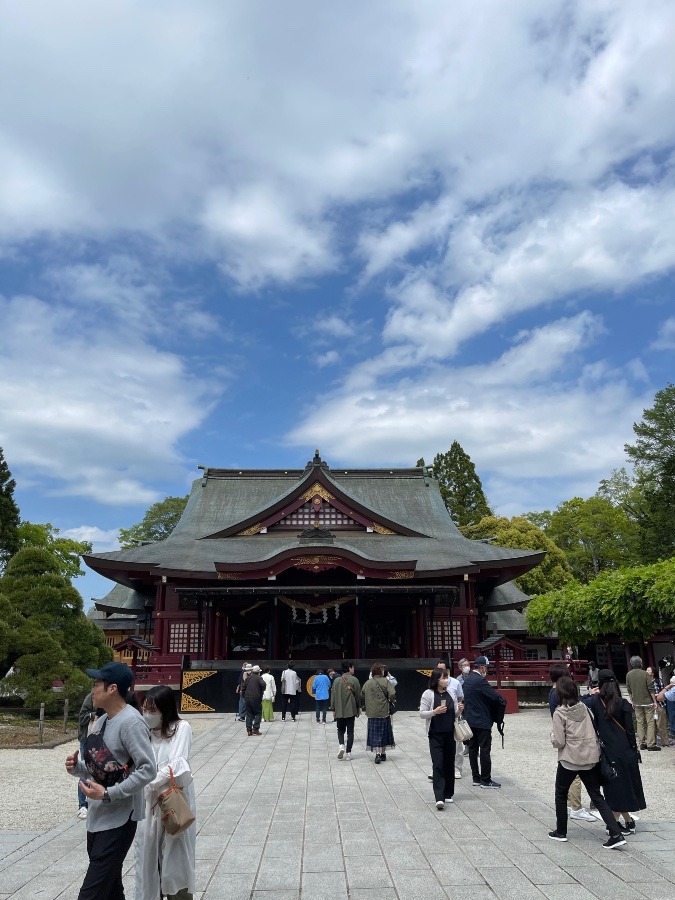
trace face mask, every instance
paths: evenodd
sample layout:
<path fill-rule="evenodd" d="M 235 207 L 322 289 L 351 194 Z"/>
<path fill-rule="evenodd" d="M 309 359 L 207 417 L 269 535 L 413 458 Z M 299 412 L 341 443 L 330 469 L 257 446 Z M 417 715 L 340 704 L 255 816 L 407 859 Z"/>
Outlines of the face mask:
<path fill-rule="evenodd" d="M 461 669 L 462 674 L 467 675 L 470 673 L 470 667 L 468 666 L 463 666 Z"/>
<path fill-rule="evenodd" d="M 160 727 L 162 723 L 162 717 L 161 713 L 143 713 L 143 717 L 146 723 L 150 729 L 154 729 Z"/>

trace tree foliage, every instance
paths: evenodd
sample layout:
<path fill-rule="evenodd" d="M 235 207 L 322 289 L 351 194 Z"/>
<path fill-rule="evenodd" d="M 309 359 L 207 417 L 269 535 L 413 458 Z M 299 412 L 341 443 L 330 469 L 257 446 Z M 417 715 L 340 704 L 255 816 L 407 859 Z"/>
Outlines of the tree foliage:
<path fill-rule="evenodd" d="M 77 701 L 89 683 L 84 668 L 97 668 L 111 658 L 111 651 L 106 645 L 102 631 L 84 615 L 81 596 L 62 573 L 62 562 L 46 548 L 28 546 L 18 551 L 10 560 L 0 583 L 0 667 L 3 673 L 12 668 L 12 674 L 4 679 L 3 686 L 25 697 L 27 705 L 33 706 L 42 702 L 52 706 L 56 698 L 51 688 L 53 681 L 64 681 L 63 695 Z"/>
<path fill-rule="evenodd" d="M 475 525 L 462 528 L 462 533 L 471 540 L 489 539 L 496 545 L 526 550 L 546 550 L 546 555 L 540 565 L 516 579 L 515 582 L 521 590 L 530 595 L 539 594 L 559 588 L 571 580 L 570 568 L 563 553 L 544 532 L 524 517 L 515 517 L 511 518 L 488 516 Z"/>
<path fill-rule="evenodd" d="M 445 504 L 453 520 L 458 527 L 477 524 L 482 518 L 493 515 L 483 491 L 481 481 L 469 456 L 455 440 L 447 453 L 435 455 L 432 469 L 434 477 L 438 480 L 441 493 Z"/>
<path fill-rule="evenodd" d="M 48 550 L 55 558 L 59 564 L 59 573 L 67 578 L 73 578 L 85 574 L 80 564 L 80 558 L 83 554 L 92 552 L 92 544 L 87 541 L 78 541 L 71 538 L 59 537 L 59 530 L 49 523 L 39 524 L 28 522 L 21 522 L 18 529 L 20 548 L 35 547 Z"/>
<path fill-rule="evenodd" d="M 3 450 L 0 446 L 0 573 L 9 559 L 20 547 L 17 531 L 20 519 L 20 512 L 13 495 L 16 485 L 5 459 Z"/>
<path fill-rule="evenodd" d="M 578 497 L 563 502 L 553 512 L 529 513 L 527 519 L 542 528 L 546 534 L 564 553 L 574 578 L 585 583 L 596 577 L 601 571 L 637 563 L 638 531 L 636 522 L 628 517 L 622 507 L 613 505 L 608 499 L 597 496 L 585 499 Z"/>
<path fill-rule="evenodd" d="M 625 446 L 626 453 L 635 465 L 636 476 L 641 494 L 641 502 L 636 510 L 640 532 L 640 550 L 642 558 L 648 562 L 671 557 L 675 554 L 675 523 L 672 512 L 675 501 L 675 385 L 670 384 L 655 394 L 654 406 L 643 411 L 643 419 L 632 427 L 636 436 L 636 442 Z"/>
<path fill-rule="evenodd" d="M 557 634 L 562 642 L 583 645 L 600 635 L 615 634 L 624 640 L 647 640 L 657 633 L 675 625 L 675 558 L 648 565 L 603 572 L 593 581 L 585 585 L 574 581 L 559 590 L 535 597 L 529 603 L 526 612 L 527 631 L 534 636 Z"/>
<path fill-rule="evenodd" d="M 139 543 L 161 541 L 170 535 L 180 519 L 188 500 L 188 495 L 181 497 L 168 497 L 150 506 L 146 512 L 141 522 L 134 525 L 127 529 L 120 529 L 119 536 L 120 545 L 124 548 L 132 547 Z"/>

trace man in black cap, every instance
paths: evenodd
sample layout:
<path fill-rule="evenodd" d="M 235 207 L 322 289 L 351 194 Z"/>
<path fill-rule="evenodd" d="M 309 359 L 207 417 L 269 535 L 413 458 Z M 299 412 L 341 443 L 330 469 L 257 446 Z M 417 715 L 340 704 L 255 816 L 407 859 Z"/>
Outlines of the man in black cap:
<path fill-rule="evenodd" d="M 493 723 L 502 724 L 506 705 L 506 701 L 487 681 L 489 662 L 486 656 L 478 656 L 473 665 L 473 671 L 464 677 L 463 685 L 464 699 L 464 716 L 472 730 L 473 736 L 469 742 L 469 758 L 474 786 L 485 788 L 500 788 L 501 784 L 491 779 L 491 732 Z"/>
<path fill-rule="evenodd" d="M 93 707 L 102 709 L 106 713 L 98 719 L 92 733 L 101 735 L 106 747 L 119 765 L 128 765 L 128 777 L 106 788 L 94 780 L 77 751 L 67 757 L 65 763 L 68 773 L 80 779 L 80 786 L 88 801 L 87 830 L 87 847 L 89 866 L 77 900 L 125 900 L 122 878 L 123 863 L 134 838 L 138 821 L 144 817 L 144 789 L 156 776 L 156 765 L 148 728 L 139 712 L 125 701 L 133 680 L 132 669 L 121 663 L 108 663 L 99 670 L 87 669 L 86 673 L 93 679 L 92 696 Z"/>

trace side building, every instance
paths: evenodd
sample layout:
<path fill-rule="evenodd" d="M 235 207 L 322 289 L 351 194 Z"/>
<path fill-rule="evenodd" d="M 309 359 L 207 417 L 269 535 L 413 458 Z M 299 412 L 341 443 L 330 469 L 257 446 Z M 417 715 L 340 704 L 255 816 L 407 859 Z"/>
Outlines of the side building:
<path fill-rule="evenodd" d="M 477 655 L 476 647 L 501 634 L 516 634 L 527 598 L 511 581 L 541 562 L 544 552 L 506 548 L 464 538 L 451 520 L 436 482 L 422 468 L 331 470 L 317 453 L 303 470 L 206 470 L 194 484 L 184 513 L 172 534 L 165 540 L 115 552 L 86 555 L 85 564 L 117 584 L 107 597 L 94 602 L 103 615 L 138 618 L 138 633 L 154 649 L 137 669 L 138 685 L 166 684 L 176 688 L 210 678 L 194 708 L 234 708 L 234 682 L 243 661 L 265 661 L 278 670 L 291 658 L 310 673 L 315 667 L 350 658 L 364 673 L 372 661 L 383 660 L 399 673 L 408 671 L 419 673 L 410 682 L 411 697 L 419 698 L 419 674 L 443 656 L 454 660 Z M 506 640 L 502 651 L 526 659 L 526 646 Z M 403 695 L 408 682 L 399 678 Z"/>

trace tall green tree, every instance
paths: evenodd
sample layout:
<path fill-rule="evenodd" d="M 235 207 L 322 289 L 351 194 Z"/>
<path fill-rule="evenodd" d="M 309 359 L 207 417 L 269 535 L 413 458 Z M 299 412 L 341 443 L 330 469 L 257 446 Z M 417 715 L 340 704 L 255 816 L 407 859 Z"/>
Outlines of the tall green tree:
<path fill-rule="evenodd" d="M 61 563 L 47 548 L 25 547 L 12 556 L 0 581 L 0 619 L 6 626 L 0 629 L 0 670 L 4 673 L 11 668 L 13 673 L 4 679 L 7 687 L 24 697 L 28 706 L 43 702 L 53 707 L 56 698 L 51 688 L 53 680 L 64 681 L 64 691 L 59 695 L 77 701 L 90 682 L 84 672 L 84 668 L 97 668 L 112 657 L 101 630 L 83 614 L 82 597 L 61 573 Z"/>
<path fill-rule="evenodd" d="M 16 485 L 5 459 L 3 450 L 0 446 L 0 571 L 1 573 L 10 557 L 18 550 L 20 545 L 17 531 L 20 520 L 20 511 L 13 497 Z"/>
<path fill-rule="evenodd" d="M 574 578 L 586 584 L 604 570 L 638 563 L 638 525 L 629 518 L 621 506 L 615 506 L 607 499 L 596 496 L 585 500 L 578 497 L 563 502 L 552 512 L 528 514 L 528 520 L 542 523 L 545 534 L 564 552 Z"/>
<path fill-rule="evenodd" d="M 90 542 L 76 540 L 59 536 L 60 531 L 49 523 L 39 524 L 28 522 L 21 522 L 18 529 L 20 547 L 39 547 L 47 550 L 55 557 L 59 564 L 59 574 L 67 578 L 74 578 L 85 574 L 80 564 L 80 558 L 83 554 L 92 552 L 92 546 Z"/>
<path fill-rule="evenodd" d="M 656 393 L 653 407 L 644 410 L 642 420 L 632 426 L 636 437 L 635 443 L 625 445 L 625 451 L 634 464 L 644 497 L 644 502 L 639 515 L 640 535 L 640 548 L 643 559 L 650 561 L 667 558 L 675 554 L 675 521 L 670 513 L 675 495 L 675 385 L 670 384 Z"/>
<path fill-rule="evenodd" d="M 169 536 L 179 521 L 187 503 L 189 494 L 183 497 L 168 497 L 150 506 L 141 521 L 127 529 L 119 529 L 119 540 L 122 547 L 126 548 L 134 546 L 139 543 L 160 541 Z"/>
<path fill-rule="evenodd" d="M 496 545 L 526 550 L 546 550 L 546 555 L 540 565 L 514 580 L 520 589 L 531 596 L 560 588 L 572 579 L 570 568 L 564 554 L 544 532 L 524 517 L 515 517 L 511 518 L 488 516 L 475 525 L 462 528 L 462 532 L 467 538 L 475 540 L 489 540 Z"/>
<path fill-rule="evenodd" d="M 438 480 L 442 498 L 456 526 L 461 527 L 475 524 L 485 517 L 493 514 L 484 494 L 481 481 L 469 456 L 457 441 L 453 442 L 448 452 L 435 455 L 432 468 L 434 477 Z"/>

